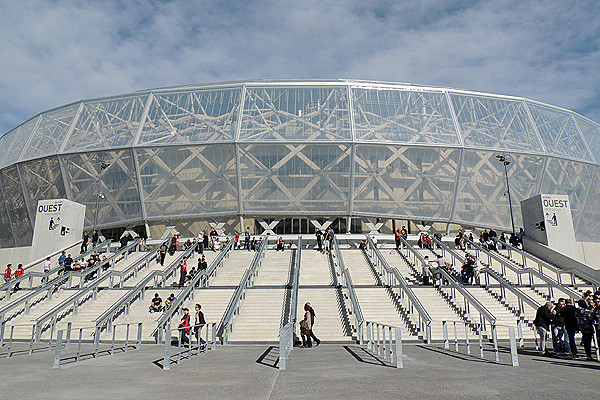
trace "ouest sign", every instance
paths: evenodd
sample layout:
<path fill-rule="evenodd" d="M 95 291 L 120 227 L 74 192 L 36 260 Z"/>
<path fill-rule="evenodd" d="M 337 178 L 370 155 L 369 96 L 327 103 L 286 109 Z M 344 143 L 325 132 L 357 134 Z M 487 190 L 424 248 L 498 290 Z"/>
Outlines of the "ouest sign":
<path fill-rule="evenodd" d="M 51 200 L 40 200 L 37 205 L 35 223 L 31 250 L 30 255 L 30 261 L 36 260 L 48 254 L 66 247 L 78 241 L 82 236 L 86 206 L 66 199 L 53 199 Z"/>
<path fill-rule="evenodd" d="M 566 255 L 573 257 L 577 257 L 577 250 L 569 197 L 568 195 L 548 194 L 540 194 L 522 201 L 521 206 L 525 235 Z"/>

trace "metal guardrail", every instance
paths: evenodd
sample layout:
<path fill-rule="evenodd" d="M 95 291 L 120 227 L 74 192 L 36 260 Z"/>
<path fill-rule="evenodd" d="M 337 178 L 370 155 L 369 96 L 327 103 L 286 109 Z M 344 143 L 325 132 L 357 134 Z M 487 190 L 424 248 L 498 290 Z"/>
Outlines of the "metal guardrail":
<path fill-rule="evenodd" d="M 61 272 L 61 269 L 55 268 L 49 272 L 45 273 L 44 272 L 28 271 L 27 270 L 45 261 L 49 257 L 53 257 L 61 253 L 81 244 L 82 240 L 79 240 L 73 244 L 58 250 L 28 264 L 23 267 L 25 271 L 21 277 L 15 278 L 1 285 L 0 286 L 0 291 L 6 291 L 5 299 L 9 299 L 13 290 L 15 285 L 28 280 L 28 288 L 32 288 L 34 278 L 41 278 L 42 282 L 49 279 L 52 276 Z M 102 243 L 89 251 L 79 255 L 74 258 L 73 263 L 93 253 L 110 244 L 111 240 L 109 240 Z"/>
<path fill-rule="evenodd" d="M 111 356 L 114 355 L 116 346 L 119 343 L 115 340 L 116 338 L 117 326 L 126 326 L 126 336 L 122 350 L 126 352 L 129 350 L 130 344 L 129 334 L 131 325 L 137 325 L 137 337 L 134 345 L 135 349 L 140 349 L 142 340 L 142 323 L 129 323 L 125 324 L 115 325 L 112 334 L 111 346 L 108 351 Z M 66 330 L 66 335 L 63 334 L 64 330 L 58 330 L 56 340 L 55 355 L 53 363 L 53 368 L 59 368 L 62 356 L 63 348 L 69 348 L 71 341 L 71 325 L 70 322 Z M 82 338 L 84 330 L 94 330 L 94 347 L 93 354 L 94 358 L 98 358 L 99 352 L 99 347 L 101 343 L 100 338 L 100 331 L 94 327 L 85 327 L 81 328 L 77 328 L 79 332 L 77 344 L 77 351 L 74 357 L 76 362 L 80 362 L 81 352 Z M 63 342 L 63 337 L 65 338 L 64 343 Z"/>
<path fill-rule="evenodd" d="M 577 277 L 592 284 L 595 293 L 600 285 L 600 280 L 580 270 L 569 268 L 561 268 L 547 262 L 534 255 L 523 250 L 515 247 L 509 243 L 500 241 L 495 239 L 496 246 L 504 246 L 508 249 L 509 257 L 512 261 L 512 252 L 516 252 L 521 255 L 523 267 L 527 267 L 527 257 L 536 263 L 537 263 L 539 271 L 543 274 L 543 268 L 549 269 L 557 275 L 557 281 L 562 284 L 562 275 L 567 273 L 570 277 L 572 286 L 576 287 L 575 277 Z"/>
<path fill-rule="evenodd" d="M 5 314 L 15 308 L 24 304 L 24 313 L 28 314 L 33 299 L 41 294 L 46 293 L 46 299 L 50 300 L 56 288 L 68 280 L 70 285 L 74 277 L 80 279 L 79 284 L 79 289 L 83 288 L 84 284 L 90 276 L 101 271 L 108 265 L 113 267 L 117 259 L 124 255 L 126 256 L 130 250 L 139 244 L 139 239 L 133 243 L 121 249 L 110 257 L 100 262 L 95 266 L 83 272 L 74 271 L 58 276 L 51 280 L 46 282 L 36 289 L 12 302 L 0 309 L 0 326 L 5 324 L 4 318 Z"/>
<path fill-rule="evenodd" d="M 355 292 L 350 274 L 344 263 L 336 236 L 335 235 L 331 244 L 333 246 L 338 265 L 341 271 L 342 281 L 342 286 L 344 286 L 348 292 L 348 296 L 351 301 L 351 306 L 350 313 L 354 315 L 355 319 L 354 329 L 356 333 L 359 344 L 362 345 L 364 340 L 363 335 L 364 319 L 357 296 Z"/>
<path fill-rule="evenodd" d="M 463 297 L 465 304 L 465 312 L 470 313 L 470 304 L 480 313 L 480 322 L 485 329 L 485 321 L 488 321 L 492 330 L 492 336 L 495 337 L 496 333 L 495 324 L 496 326 L 496 318 L 468 291 L 463 288 L 449 273 L 442 268 L 438 268 L 435 272 L 441 274 L 442 278 L 442 287 L 444 279 L 452 289 L 452 297 L 455 298 L 455 291 L 458 291 Z M 414 256 L 421 263 L 425 262 L 423 256 L 411 245 L 402 237 L 400 237 L 401 242 Z M 433 238 L 435 243 L 437 239 Z"/>
<path fill-rule="evenodd" d="M 174 269 L 178 264 L 181 259 L 185 256 L 185 252 L 176 259 L 163 271 L 153 271 L 141 280 L 137 285 L 122 296 L 108 309 L 101 314 L 94 322 L 97 328 L 102 329 L 105 327 L 110 331 L 114 319 L 123 309 L 128 314 L 130 304 L 139 296 L 141 301 L 144 299 L 145 292 L 150 281 L 154 281 L 154 286 L 157 286 L 159 277 L 163 277 L 163 284 L 165 279 L 165 270 L 171 270 L 169 276 L 173 274 Z M 158 245 L 141 259 L 128 268 L 135 268 L 134 271 L 141 269 L 136 267 L 140 265 L 148 266 L 157 255 L 160 250 L 160 245 Z M 193 251 L 191 248 L 186 251 Z M 167 238 L 163 243 L 169 240 Z"/>
<path fill-rule="evenodd" d="M 133 277 L 137 277 L 138 271 L 145 267 L 149 267 L 150 263 L 154 260 L 160 250 L 160 246 L 165 243 L 169 242 L 168 238 L 161 243 L 153 249 L 147 252 L 141 259 L 137 260 L 132 264 L 125 269 L 121 271 L 111 271 L 111 278 L 110 287 L 114 287 L 114 277 L 120 277 L 119 287 L 122 288 L 123 286 L 123 282 L 129 278 L 132 273 Z"/>
<path fill-rule="evenodd" d="M 390 362 L 395 363 L 396 368 L 403 368 L 403 358 L 401 328 L 376 322 L 369 321 L 365 321 L 366 325 L 367 343 L 367 349 L 376 352 L 378 356 L 383 356 L 384 359 L 389 359 Z"/>
<path fill-rule="evenodd" d="M 76 315 L 80 304 L 80 299 L 82 303 L 86 301 L 91 294 L 93 300 L 96 300 L 100 285 L 111 278 L 110 272 L 102 276 L 95 279 L 93 284 L 86 287 L 86 288 L 79 290 L 43 314 L 35 320 L 35 328 L 36 336 L 35 341 L 39 342 L 43 328 L 43 324 L 50 319 L 52 320 L 52 328 L 57 323 L 58 313 L 72 306 L 73 314 Z"/>
<path fill-rule="evenodd" d="M 285 369 L 287 359 L 293 348 L 294 344 L 294 335 L 296 327 L 297 317 L 298 298 L 299 286 L 299 275 L 301 262 L 302 238 L 299 234 L 298 238 L 296 254 L 295 267 L 291 291 L 290 308 L 290 314 L 287 323 L 280 329 L 279 338 L 279 369 L 281 370 Z"/>
<path fill-rule="evenodd" d="M 197 283 L 208 284 L 208 277 L 212 275 L 218 268 L 222 266 L 224 261 L 229 255 L 235 242 L 234 240 L 229 240 L 225 246 L 220 251 L 216 258 L 211 263 L 210 267 L 205 271 L 200 271 L 188 282 L 186 287 L 179 293 L 176 300 L 161 316 L 157 321 L 157 326 L 151 335 L 156 337 L 157 342 L 160 343 L 161 339 L 157 336 L 165 329 L 166 325 L 170 324 L 172 318 L 175 313 L 180 313 L 184 303 L 189 297 L 194 298 L 194 291 Z"/>
<path fill-rule="evenodd" d="M 419 317 L 418 324 L 420 332 L 427 343 L 431 343 L 431 325 L 432 319 L 418 298 L 408 284 L 398 269 L 390 267 L 387 261 L 383 256 L 380 251 L 374 244 L 370 236 L 366 235 L 369 245 L 371 254 L 371 258 L 375 258 L 375 266 L 381 267 L 380 274 L 387 279 L 387 283 L 391 288 L 398 287 L 400 290 L 400 298 L 405 299 L 405 293 L 408 298 L 408 310 L 411 316 L 416 308 Z"/>
<path fill-rule="evenodd" d="M 292 289 L 291 296 L 291 300 L 290 315 L 288 321 L 294 324 L 293 330 L 295 331 L 295 324 L 297 321 L 298 295 L 299 289 L 299 277 L 301 262 L 302 238 L 300 235 L 298 238 L 296 255 L 295 268 L 293 279 Z"/>
<path fill-rule="evenodd" d="M 286 363 L 287 359 L 293 348 L 294 338 L 294 328 L 295 322 L 290 321 L 281 328 L 279 334 L 279 361 L 278 366 L 279 370 L 284 370 L 286 367 Z"/>
<path fill-rule="evenodd" d="M 527 267 L 519 267 L 498 254 L 485 249 L 480 245 L 465 238 L 465 243 L 466 243 L 474 247 L 479 257 L 480 252 L 488 256 L 488 264 L 491 268 L 492 259 L 500 263 L 502 270 L 502 275 L 506 277 L 506 268 L 508 268 L 518 275 L 518 284 L 522 286 L 522 281 L 521 276 L 525 274 L 529 275 L 529 281 L 531 288 L 535 287 L 533 276 L 535 276 L 547 284 L 550 298 L 554 297 L 553 288 L 558 289 L 567 295 L 572 299 L 581 299 L 581 294 L 561 284 L 557 281 L 535 269 Z"/>
<path fill-rule="evenodd" d="M 194 355 L 192 351 L 196 350 L 196 355 L 200 354 L 202 350 L 216 350 L 216 323 L 207 323 L 205 324 L 196 324 L 188 327 L 176 328 L 175 331 L 178 332 L 177 358 L 175 363 L 179 364 L 182 360 L 182 356 L 189 359 Z M 166 339 L 164 345 L 163 370 L 170 370 L 171 358 L 172 336 L 170 324 L 164 327 Z M 183 347 L 183 335 L 184 329 L 188 342 L 187 350 Z M 190 335 L 192 334 L 193 329 L 193 334 L 196 339 L 196 347 L 194 348 Z M 202 332 L 205 328 L 206 331 L 205 340 L 202 336 Z M 183 354 L 187 351 L 187 357 Z"/>
<path fill-rule="evenodd" d="M 450 348 L 450 340 L 448 332 L 448 326 L 450 322 L 453 326 L 455 351 L 459 353 L 459 348 L 460 340 L 458 334 L 457 325 L 464 325 L 465 339 L 465 345 L 467 354 L 471 355 L 471 346 L 469 336 L 470 324 L 464 321 L 453 321 L 446 320 L 442 321 L 444 345 L 445 350 Z M 512 366 L 519 366 L 518 357 L 516 335 L 514 326 L 497 325 L 497 327 L 506 327 L 509 331 L 509 338 Z M 477 323 L 476 330 L 478 335 L 479 353 L 480 358 L 484 358 L 484 350 L 482 332 L 486 329 Z M 499 363 L 499 349 L 497 337 L 494 334 L 493 341 L 495 361 Z"/>
<path fill-rule="evenodd" d="M 233 317 L 239 313 L 240 302 L 245 298 L 245 289 L 248 287 L 252 287 L 255 278 L 257 274 L 257 270 L 260 265 L 266 249 L 268 245 L 269 236 L 264 236 L 261 245 L 257 251 L 250 267 L 246 270 L 229 303 L 219 324 L 217 331 L 217 335 L 221 338 L 222 344 L 228 344 L 228 337 L 230 332 L 232 331 Z"/>
<path fill-rule="evenodd" d="M 507 289 L 517 296 L 519 311 L 522 315 L 524 308 L 524 303 L 526 303 L 536 310 L 541 305 L 534 299 L 509 282 L 508 280 L 489 267 L 483 267 L 480 273 L 485 273 L 486 279 L 486 286 L 488 286 L 490 277 L 500 284 L 501 294 L 501 298 L 506 298 L 505 289 Z M 462 255 L 439 240 L 435 239 L 436 246 L 444 252 L 450 253 L 454 257 L 463 263 L 467 261 Z"/>

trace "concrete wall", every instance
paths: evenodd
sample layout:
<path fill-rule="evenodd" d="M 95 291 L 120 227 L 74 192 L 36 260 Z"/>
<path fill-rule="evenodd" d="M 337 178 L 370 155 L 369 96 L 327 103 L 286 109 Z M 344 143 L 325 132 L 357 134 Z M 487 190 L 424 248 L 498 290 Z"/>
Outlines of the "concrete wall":
<path fill-rule="evenodd" d="M 596 269 L 600 270 L 600 243 L 596 242 L 576 242 L 579 248 L 579 252 L 580 256 L 579 261 L 580 261 Z"/>
<path fill-rule="evenodd" d="M 1 271 L 4 272 L 6 265 L 10 263 L 13 264 L 13 273 L 19 263 L 25 265 L 29 262 L 30 258 L 30 254 L 31 246 L 26 247 L 0 248 L 0 262 L 3 264 L 0 264 Z"/>

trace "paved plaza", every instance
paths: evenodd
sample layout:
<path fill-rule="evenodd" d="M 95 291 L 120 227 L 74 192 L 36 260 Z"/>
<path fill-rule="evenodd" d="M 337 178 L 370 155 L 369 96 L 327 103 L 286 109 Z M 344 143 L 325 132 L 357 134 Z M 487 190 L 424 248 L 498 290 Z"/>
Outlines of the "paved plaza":
<path fill-rule="evenodd" d="M 15 354 L 11 359 L 0 358 L 1 398 L 13 398 L 16 394 L 27 399 L 134 398 L 171 399 L 176 398 L 227 398 L 260 399 L 319 398 L 342 399 L 365 398 L 408 398 L 415 399 L 498 398 L 525 399 L 564 396 L 571 398 L 596 398 L 600 363 L 576 359 L 547 358 L 538 356 L 530 347 L 519 354 L 520 367 L 510 367 L 510 354 L 501 353 L 499 363 L 493 361 L 493 353 L 487 353 L 487 360 L 444 349 L 442 344 L 423 345 L 409 344 L 404 346 L 404 369 L 393 368 L 355 344 L 324 344 L 316 348 L 306 349 L 295 348 L 288 359 L 286 371 L 277 369 L 278 348 L 264 345 L 246 346 L 220 346 L 215 350 L 172 365 L 170 371 L 161 370 L 164 346 L 143 345 L 141 349 L 111 356 L 104 354 L 98 358 L 63 365 L 58 369 L 51 369 L 53 353 L 43 350 L 30 355 Z"/>

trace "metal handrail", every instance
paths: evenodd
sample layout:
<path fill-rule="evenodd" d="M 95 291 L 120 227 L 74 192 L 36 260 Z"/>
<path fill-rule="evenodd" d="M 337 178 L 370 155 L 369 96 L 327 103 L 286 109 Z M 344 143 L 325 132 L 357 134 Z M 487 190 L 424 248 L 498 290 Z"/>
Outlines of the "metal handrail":
<path fill-rule="evenodd" d="M 157 325 L 156 327 L 150 336 L 155 336 L 159 332 L 164 329 L 165 325 L 169 323 L 175 313 L 179 312 L 184 303 L 191 293 L 193 297 L 193 292 L 197 283 L 205 277 L 211 276 L 214 271 L 221 265 L 232 249 L 235 241 L 230 239 L 217 256 L 211 263 L 210 267 L 205 271 L 198 272 L 188 283 L 186 287 L 179 293 L 176 300 L 161 316 L 157 321 Z"/>
<path fill-rule="evenodd" d="M 480 273 L 485 273 L 490 276 L 501 285 L 501 292 L 504 287 L 517 296 L 519 300 L 519 309 L 522 313 L 522 302 L 525 302 L 536 310 L 541 305 L 534 299 L 522 291 L 501 275 L 499 274 L 488 266 L 481 269 Z M 449 252 L 454 257 L 460 260 L 464 263 L 466 259 L 456 251 L 437 239 L 435 239 L 436 245 L 444 251 Z M 505 297 L 503 292 L 501 296 Z"/>
<path fill-rule="evenodd" d="M 250 267 L 246 270 L 229 303 L 220 322 L 217 330 L 217 334 L 221 339 L 223 344 L 227 344 L 229 332 L 231 331 L 232 318 L 239 312 L 239 303 L 244 298 L 246 286 L 251 286 L 257 269 L 260 264 L 262 258 L 267 247 L 268 240 L 268 236 L 265 236 L 254 258 Z"/>
<path fill-rule="evenodd" d="M 3 323 L 5 314 L 25 302 L 25 313 L 27 314 L 29 310 L 29 300 L 43 292 L 47 291 L 46 299 L 51 299 L 55 286 L 61 284 L 65 281 L 76 277 L 80 279 L 79 286 L 82 289 L 87 277 L 99 271 L 108 264 L 114 265 L 115 260 L 139 243 L 139 239 L 132 244 L 121 249 L 110 257 L 100 262 L 92 268 L 83 272 L 73 271 L 59 276 L 43 284 L 30 293 L 15 300 L 0 309 L 0 323 Z"/>
<path fill-rule="evenodd" d="M 83 289 L 79 290 L 43 314 L 35 320 L 36 342 L 39 342 L 43 323 L 50 319 L 56 322 L 57 314 L 72 305 L 73 307 L 73 314 L 77 314 L 79 300 L 90 294 L 93 290 L 93 297 L 95 301 L 99 288 L 99 286 L 111 277 L 110 272 L 95 280 L 93 284 Z"/>
<path fill-rule="evenodd" d="M 403 362 L 402 358 L 403 354 L 402 345 L 402 336 L 400 327 L 394 326 L 372 321 L 365 321 L 367 336 L 367 349 L 377 353 L 378 356 L 383 356 L 383 358 L 395 363 L 395 368 L 403 368 Z"/>
<path fill-rule="evenodd" d="M 130 301 L 134 299 L 139 295 L 141 300 L 143 300 L 146 289 L 146 287 L 150 281 L 154 280 L 154 286 L 157 286 L 158 278 L 162 276 L 162 284 L 171 275 L 173 274 L 174 269 L 185 256 L 190 254 L 194 250 L 192 246 L 179 256 L 168 266 L 162 271 L 153 271 L 141 280 L 137 285 L 122 296 L 108 309 L 104 312 L 94 321 L 96 327 L 103 327 L 105 324 L 109 330 L 112 324 L 113 317 L 123 309 L 128 307 Z M 141 259 L 135 263 L 145 263 L 148 265 L 152 259 L 160 250 L 160 245 L 157 246 Z M 169 240 L 167 238 L 163 243 Z"/>
<path fill-rule="evenodd" d="M 288 321 L 295 325 L 297 318 L 298 296 L 299 288 L 299 276 L 301 261 L 302 237 L 299 235 L 297 245 L 297 251 L 296 256 L 295 269 L 293 277 L 293 283 L 292 287 L 291 298 L 290 317 Z"/>
<path fill-rule="evenodd" d="M 66 251 L 82 243 L 83 241 L 84 240 L 80 239 L 74 243 L 63 248 L 55 251 L 43 257 L 36 260 L 32 261 L 25 265 L 24 265 L 23 269 L 26 270 L 36 265 L 45 261 L 47 257 L 52 257 L 59 254 L 63 251 Z"/>
<path fill-rule="evenodd" d="M 521 303 L 524 302 L 536 310 L 542 305 L 536 301 L 536 300 L 522 291 L 517 287 L 513 285 L 507 280 L 495 271 L 488 267 L 484 267 L 480 272 L 492 277 L 495 280 L 501 285 L 501 288 L 505 288 L 515 294 L 519 300 L 519 311 L 522 313 L 523 308 Z M 501 297 L 506 297 L 503 293 Z"/>
<path fill-rule="evenodd" d="M 123 281 L 128 279 L 129 275 L 133 272 L 134 273 L 134 277 L 137 276 L 137 271 L 138 271 L 145 267 L 148 267 L 153 259 L 160 250 L 160 246 L 165 243 L 166 243 L 170 240 L 168 238 L 151 250 L 145 255 L 136 261 L 125 269 L 121 271 L 111 271 L 111 288 L 113 285 L 113 278 L 117 276 L 121 278 L 119 285 L 121 289 L 123 286 Z M 143 264 L 140 268 L 139 266 Z"/>
<path fill-rule="evenodd" d="M 388 276 L 392 276 L 398 282 L 404 293 L 408 294 L 409 302 L 409 308 L 415 307 L 422 321 L 425 325 L 425 339 L 427 343 L 431 343 L 431 325 L 432 319 L 431 317 L 413 291 L 407 283 L 405 279 L 399 271 L 395 268 L 391 268 L 386 260 L 383 256 L 378 248 L 374 246 L 374 244 L 370 236 L 366 234 L 366 237 L 372 252 L 375 256 L 386 272 Z M 419 321 L 419 328 L 423 331 L 421 321 Z"/>
<path fill-rule="evenodd" d="M 556 288 L 569 295 L 573 299 L 581 299 L 581 294 L 565 286 L 539 271 L 528 267 L 519 267 L 510 262 L 499 254 L 490 251 L 484 248 L 480 245 L 466 238 L 465 237 L 465 242 L 472 245 L 476 250 L 478 252 L 482 252 L 487 255 L 489 260 L 493 259 L 500 263 L 503 267 L 507 267 L 517 274 L 520 282 L 522 274 L 529 274 L 530 278 L 530 283 L 533 287 L 533 283 L 532 274 L 548 284 L 550 297 L 553 297 L 553 293 L 552 288 Z M 505 275 L 504 270 L 503 271 L 503 275 Z"/>
<path fill-rule="evenodd" d="M 73 262 L 76 262 L 96 252 L 105 247 L 107 247 L 107 252 L 110 252 L 110 246 L 112 243 L 112 239 L 109 239 L 102 242 L 95 247 L 94 247 L 87 251 L 76 256 L 73 260 Z"/>
<path fill-rule="evenodd" d="M 354 289 L 351 277 L 344 263 L 336 236 L 334 236 L 331 244 L 334 248 L 336 257 L 341 271 L 344 283 L 348 291 L 352 306 L 352 310 L 356 320 L 355 329 L 359 343 L 363 345 L 363 333 L 364 319 L 356 293 Z"/>
<path fill-rule="evenodd" d="M 589 282 L 594 286 L 594 292 L 600 285 L 600 280 L 585 272 L 577 269 L 569 268 L 564 268 L 558 267 L 534 255 L 516 247 L 507 242 L 500 241 L 496 237 L 494 240 L 497 245 L 504 245 L 509 251 L 509 257 L 512 250 L 522 255 L 523 262 L 523 266 L 526 267 L 526 259 L 529 258 L 538 264 L 540 271 L 542 270 L 542 266 L 552 271 L 557 274 L 557 281 L 562 284 L 562 274 L 569 274 L 571 277 L 571 282 L 575 287 L 575 281 L 574 276 Z"/>
<path fill-rule="evenodd" d="M 279 370 L 283 370 L 286 369 L 286 362 L 289 355 L 293 348 L 294 336 L 294 322 L 290 321 L 281 328 L 279 334 Z"/>
<path fill-rule="evenodd" d="M 438 268 L 437 272 L 441 274 L 444 279 L 448 282 L 450 286 L 457 290 L 462 295 L 465 300 L 466 305 L 470 304 L 474 306 L 480 314 L 480 317 L 489 321 L 492 326 L 495 326 L 496 322 L 496 318 L 476 298 L 461 285 L 446 271 L 442 268 Z M 421 263 L 424 262 L 423 256 L 411 245 L 402 237 L 400 237 L 401 243 L 407 247 Z M 434 242 L 439 242 L 434 236 Z"/>
<path fill-rule="evenodd" d="M 0 286 L 0 291 L 6 290 L 6 299 L 10 298 L 11 293 L 11 289 L 18 283 L 22 282 L 29 279 L 29 288 L 33 287 L 32 286 L 32 282 L 34 277 L 46 278 L 59 272 L 60 272 L 59 268 L 54 270 L 49 272 L 49 273 L 29 271 L 25 271 L 22 276 L 13 279 L 8 282 L 4 283 Z M 29 269 L 38 264 L 44 261 L 49 257 L 52 257 L 76 246 L 80 244 L 82 241 L 80 238 L 80 240 L 68 246 L 53 252 L 39 259 L 34 261 L 27 264 L 23 267 L 24 270 Z"/>

